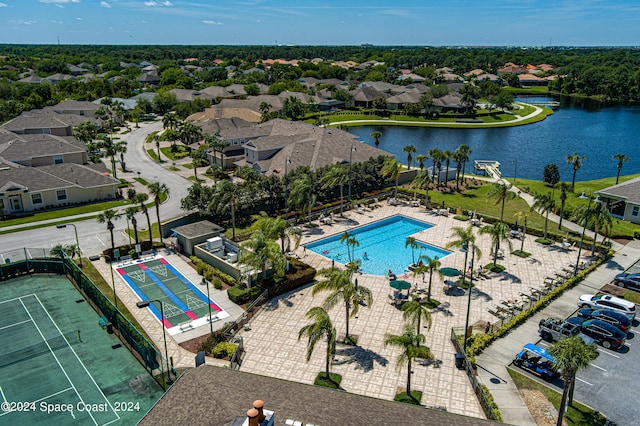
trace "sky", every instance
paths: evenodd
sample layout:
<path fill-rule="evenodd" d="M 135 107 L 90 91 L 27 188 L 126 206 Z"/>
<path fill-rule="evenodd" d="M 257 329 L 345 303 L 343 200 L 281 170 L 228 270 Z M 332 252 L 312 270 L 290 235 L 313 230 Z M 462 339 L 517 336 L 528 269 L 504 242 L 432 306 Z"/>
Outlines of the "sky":
<path fill-rule="evenodd" d="M 0 0 L 0 43 L 22 44 L 142 44 L 241 45 L 359 45 L 365 43 L 377 45 L 447 46 L 640 46 L 640 0 L 390 0 L 209 0 Z"/>

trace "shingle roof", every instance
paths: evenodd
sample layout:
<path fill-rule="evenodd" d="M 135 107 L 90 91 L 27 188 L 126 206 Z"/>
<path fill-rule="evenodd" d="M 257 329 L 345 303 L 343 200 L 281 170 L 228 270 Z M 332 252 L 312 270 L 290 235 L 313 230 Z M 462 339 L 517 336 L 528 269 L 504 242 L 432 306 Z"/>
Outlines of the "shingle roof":
<path fill-rule="evenodd" d="M 172 229 L 175 232 L 187 238 L 191 238 L 209 234 L 216 232 L 221 232 L 225 229 L 207 220 L 204 220 L 196 222 L 190 224 L 182 225 Z"/>
<path fill-rule="evenodd" d="M 464 416 L 397 402 L 377 399 L 350 393 L 217 367 L 204 365 L 189 370 L 178 379 L 141 421 L 139 425 L 190 425 L 229 426 L 238 417 L 245 417 L 254 400 L 265 400 L 264 409 L 274 412 L 275 424 L 283 425 L 287 419 L 294 419 L 306 424 L 329 426 L 336 425 L 419 425 L 476 426 L 498 424 L 492 421 Z"/>
<path fill-rule="evenodd" d="M 617 198 L 621 198 L 626 200 L 626 202 L 640 205 L 640 177 L 630 180 L 598 191 L 599 194 L 612 196 Z"/>
<path fill-rule="evenodd" d="M 73 137 L 65 138 L 44 134 L 37 134 L 35 135 L 21 135 L 10 142 L 4 143 L 0 142 L 0 156 L 7 160 L 12 161 L 22 160 L 30 158 L 76 153 L 81 153 L 86 151 L 82 142 L 76 140 L 72 142 Z"/>
<path fill-rule="evenodd" d="M 62 112 L 70 110 L 79 110 L 86 111 L 88 110 L 93 111 L 98 110 L 101 106 L 88 101 L 67 100 L 56 105 L 50 108 L 56 112 Z"/>

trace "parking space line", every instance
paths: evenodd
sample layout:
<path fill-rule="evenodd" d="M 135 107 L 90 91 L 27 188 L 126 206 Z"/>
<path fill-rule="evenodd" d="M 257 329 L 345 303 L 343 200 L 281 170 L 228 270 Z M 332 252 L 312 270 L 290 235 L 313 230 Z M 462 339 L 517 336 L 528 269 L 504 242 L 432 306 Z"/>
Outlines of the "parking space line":
<path fill-rule="evenodd" d="M 590 364 L 593 368 L 594 367 L 603 371 L 606 372 L 607 370 L 599 366 L 592 363 Z"/>
<path fill-rule="evenodd" d="M 576 377 L 576 381 L 577 380 L 590 386 L 594 386 L 592 384 L 586 381 L 581 379 L 578 377 Z"/>
<path fill-rule="evenodd" d="M 598 348 L 598 351 L 605 354 L 609 355 L 616 358 L 620 358 L 619 356 L 615 354 L 605 350 Z"/>

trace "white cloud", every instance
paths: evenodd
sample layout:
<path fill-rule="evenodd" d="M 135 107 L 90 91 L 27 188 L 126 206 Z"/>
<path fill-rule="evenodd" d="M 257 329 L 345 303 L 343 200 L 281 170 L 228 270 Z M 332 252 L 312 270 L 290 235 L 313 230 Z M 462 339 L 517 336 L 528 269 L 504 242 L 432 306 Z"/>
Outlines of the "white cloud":
<path fill-rule="evenodd" d="M 32 20 L 24 20 L 21 19 L 17 20 L 13 20 L 7 21 L 11 24 L 24 25 L 31 25 L 37 22 L 38 21 Z"/>
<path fill-rule="evenodd" d="M 157 2 L 153 1 L 148 1 L 144 2 L 144 5 L 150 7 L 157 7 L 159 4 Z"/>
<path fill-rule="evenodd" d="M 203 24 L 212 25 L 222 25 L 222 23 L 220 22 L 213 21 L 209 20 L 205 20 L 201 22 L 205 23 Z"/>
<path fill-rule="evenodd" d="M 82 18 L 78 17 L 76 17 L 75 20 L 78 21 L 82 21 Z"/>
<path fill-rule="evenodd" d="M 61 21 L 54 20 L 50 20 L 51 23 L 58 24 L 63 24 L 63 22 Z"/>
<path fill-rule="evenodd" d="M 106 8 L 111 8 L 112 6 L 108 3 L 105 1 L 101 1 L 100 4 L 101 7 Z"/>
<path fill-rule="evenodd" d="M 173 6 L 173 3 L 167 0 L 167 1 L 162 2 L 162 6 L 163 5 L 168 7 Z"/>
<path fill-rule="evenodd" d="M 0 2 L 0 8 L 4 7 L 8 7 L 8 5 L 4 3 Z"/>
<path fill-rule="evenodd" d="M 80 0 L 38 0 L 42 3 L 53 4 L 59 4 L 76 3 L 80 3 Z"/>

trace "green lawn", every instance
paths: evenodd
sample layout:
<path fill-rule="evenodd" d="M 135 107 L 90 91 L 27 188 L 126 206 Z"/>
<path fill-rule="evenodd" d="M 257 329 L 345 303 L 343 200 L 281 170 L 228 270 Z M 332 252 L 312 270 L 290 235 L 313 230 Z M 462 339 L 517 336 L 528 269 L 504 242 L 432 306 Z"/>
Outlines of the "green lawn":
<path fill-rule="evenodd" d="M 566 423 L 570 425 L 593 426 L 600 426 L 605 424 L 606 418 L 596 411 L 584 405 L 574 401 L 573 406 L 569 407 L 565 417 Z M 553 390 L 548 387 L 537 382 L 517 372 L 508 367 L 508 372 L 518 389 L 524 389 L 537 390 L 541 391 L 557 410 L 559 410 L 562 394 Z"/>
<path fill-rule="evenodd" d="M 82 214 L 95 212 L 98 213 L 108 209 L 121 207 L 130 203 L 126 200 L 119 200 L 100 203 L 90 204 L 81 206 L 49 211 L 37 212 L 30 216 L 0 221 L 0 226 L 9 226 L 36 222 L 53 219 L 62 219 L 71 216 Z"/>

